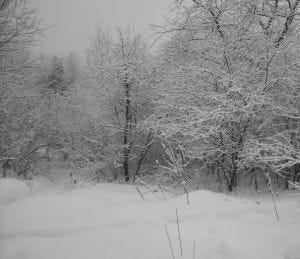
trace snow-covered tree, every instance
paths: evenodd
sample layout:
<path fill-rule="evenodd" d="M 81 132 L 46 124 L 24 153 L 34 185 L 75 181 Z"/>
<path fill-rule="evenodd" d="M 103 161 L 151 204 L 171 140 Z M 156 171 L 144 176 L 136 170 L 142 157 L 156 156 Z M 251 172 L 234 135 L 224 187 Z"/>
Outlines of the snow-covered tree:
<path fill-rule="evenodd" d="M 279 1 L 223 0 L 217 1 L 195 0 L 191 4 L 181 7 L 186 1 L 177 1 L 179 14 L 164 27 L 156 27 L 157 33 L 169 35 L 170 39 L 162 49 L 161 70 L 163 79 L 158 88 L 161 95 L 155 115 L 149 118 L 150 127 L 155 127 L 162 137 L 172 143 L 182 145 L 190 158 L 200 160 L 205 165 L 213 168 L 213 171 L 224 178 L 230 192 L 237 186 L 239 172 L 259 165 L 278 166 L 287 159 L 277 154 L 276 163 L 270 163 L 280 145 L 284 145 L 289 152 L 290 161 L 296 161 L 298 144 L 287 141 L 279 141 L 278 134 L 284 134 L 289 139 L 288 135 L 293 134 L 299 136 L 299 33 L 298 29 L 299 1 Z M 249 158 L 255 155 L 257 161 L 253 165 Z M 292 153 L 291 148 L 296 149 Z M 255 152 L 262 148 L 261 152 Z"/>
<path fill-rule="evenodd" d="M 98 31 L 93 41 L 93 45 L 89 51 L 88 56 L 88 65 L 92 75 L 96 82 L 96 92 L 98 101 L 98 105 L 101 105 L 101 114 L 100 114 L 102 129 L 107 133 L 106 148 L 106 153 L 116 167 L 121 167 L 126 181 L 129 181 L 130 161 L 138 152 L 133 150 L 143 150 L 143 133 L 139 131 L 138 125 L 150 113 L 151 109 L 150 102 L 152 94 L 151 90 L 152 86 L 150 76 L 152 72 L 147 53 L 147 48 L 140 35 L 135 35 L 128 29 L 124 30 L 118 28 L 115 36 Z"/>
<path fill-rule="evenodd" d="M 0 130 L 0 139 L 1 143 L 0 152 L 0 158 L 5 174 L 5 169 L 13 164 L 16 170 L 20 174 L 24 174 L 29 161 L 28 157 L 34 152 L 31 141 L 34 134 L 34 126 L 37 121 L 40 104 L 39 94 L 34 86 L 36 81 L 37 75 L 34 70 L 35 60 L 29 51 L 29 47 L 36 42 L 37 37 L 41 32 L 38 19 L 33 9 L 31 9 L 28 1 L 10 0 L 2 0 L 0 3 L 0 115 L 1 119 Z"/>

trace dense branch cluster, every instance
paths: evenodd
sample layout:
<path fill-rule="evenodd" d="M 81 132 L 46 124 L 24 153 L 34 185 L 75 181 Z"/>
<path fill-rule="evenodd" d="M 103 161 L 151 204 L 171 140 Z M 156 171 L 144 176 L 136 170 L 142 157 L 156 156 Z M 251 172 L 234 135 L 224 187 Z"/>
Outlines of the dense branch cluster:
<path fill-rule="evenodd" d="M 191 159 L 199 160 L 200 164 L 213 168 L 213 173 L 224 177 L 227 186 L 230 191 L 237 186 L 239 175 L 247 172 L 263 171 L 268 168 L 283 175 L 292 170 L 299 176 L 299 110 L 299 80 L 298 1 L 195 1 L 191 7 L 185 8 L 179 16 L 162 28 L 157 27 L 157 32 L 171 35 L 171 39 L 165 44 L 161 61 L 166 70 L 161 73 L 162 81 L 160 86 L 161 98 L 157 103 L 158 107 L 149 124 L 157 128 L 161 136 L 175 144 L 183 145 Z"/>

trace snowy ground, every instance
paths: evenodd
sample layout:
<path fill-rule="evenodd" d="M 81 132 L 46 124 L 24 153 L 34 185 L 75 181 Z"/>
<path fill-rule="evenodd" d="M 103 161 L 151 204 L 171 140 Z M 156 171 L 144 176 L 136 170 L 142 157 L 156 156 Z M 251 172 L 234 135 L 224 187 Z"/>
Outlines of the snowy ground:
<path fill-rule="evenodd" d="M 276 219 L 271 200 L 266 196 L 249 199 L 239 199 L 206 191 L 191 192 L 190 197 L 191 204 L 187 205 L 186 196 L 160 201 L 150 193 L 146 195 L 146 201 L 142 201 L 134 187 L 128 185 L 98 184 L 98 185 L 66 191 L 52 189 L 46 193 L 38 192 L 28 197 L 0 206 L 0 259 L 142 259 L 166 259 L 172 257 L 165 229 L 166 223 L 176 258 L 186 258 L 193 259 L 193 252 L 195 243 L 195 258 L 204 259 L 300 259 L 300 195 L 290 195 L 282 196 L 277 203 L 280 219 L 280 223 Z M 183 256 L 180 255 L 180 250 L 176 220 L 176 209 L 178 209 L 180 220 L 180 229 L 183 247 Z"/>

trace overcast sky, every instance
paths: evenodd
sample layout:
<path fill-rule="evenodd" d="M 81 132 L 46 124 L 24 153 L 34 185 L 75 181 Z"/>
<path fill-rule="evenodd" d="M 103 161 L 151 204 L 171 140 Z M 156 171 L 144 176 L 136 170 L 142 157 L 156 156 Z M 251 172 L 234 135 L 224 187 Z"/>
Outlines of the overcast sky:
<path fill-rule="evenodd" d="M 151 34 L 148 23 L 161 24 L 164 22 L 163 15 L 168 16 L 168 9 L 174 0 L 32 0 L 33 4 L 37 7 L 39 16 L 43 21 L 44 26 L 54 26 L 45 33 L 48 39 L 43 41 L 37 51 L 45 52 L 48 54 L 56 54 L 60 55 L 64 53 L 73 52 L 77 52 L 82 53 L 89 45 L 89 41 L 88 37 L 94 33 L 96 26 L 100 26 L 104 28 L 108 27 L 113 28 L 118 25 L 127 26 L 134 23 L 136 32 L 141 32 L 146 35 Z"/>

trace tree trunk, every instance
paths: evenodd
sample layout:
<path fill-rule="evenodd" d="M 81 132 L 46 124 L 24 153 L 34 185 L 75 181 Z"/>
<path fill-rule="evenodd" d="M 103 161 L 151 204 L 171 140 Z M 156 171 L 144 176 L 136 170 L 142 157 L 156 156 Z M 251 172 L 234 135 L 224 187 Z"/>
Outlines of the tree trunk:
<path fill-rule="evenodd" d="M 254 176 L 255 178 L 255 190 L 258 190 L 258 184 L 256 172 Z"/>
<path fill-rule="evenodd" d="M 127 82 L 124 83 L 126 97 L 125 112 L 125 123 L 123 135 L 123 143 L 124 147 L 123 158 L 124 158 L 123 163 L 123 170 L 125 178 L 125 181 L 128 182 L 129 180 L 129 156 L 130 150 L 129 145 L 130 121 L 131 123 L 130 108 L 131 103 L 130 100 L 130 84 Z"/>
<path fill-rule="evenodd" d="M 153 137 L 151 137 L 152 133 L 152 131 L 150 131 L 147 138 L 146 142 L 142 151 L 139 157 L 138 164 L 137 162 L 137 167 L 135 173 L 133 181 L 134 184 L 139 174 L 139 171 L 141 167 L 143 161 L 146 156 L 146 155 L 150 148 L 152 143 L 151 143 L 153 139 Z"/>
<path fill-rule="evenodd" d="M 238 155 L 237 152 L 234 152 L 231 157 L 232 161 L 233 169 L 230 176 L 230 181 L 228 187 L 228 189 L 230 192 L 234 190 L 233 189 L 237 187 L 237 159 Z"/>
<path fill-rule="evenodd" d="M 2 166 L 3 172 L 3 178 L 6 178 L 7 176 L 7 170 L 9 170 L 11 168 L 10 159 L 6 159 L 6 160 Z"/>

